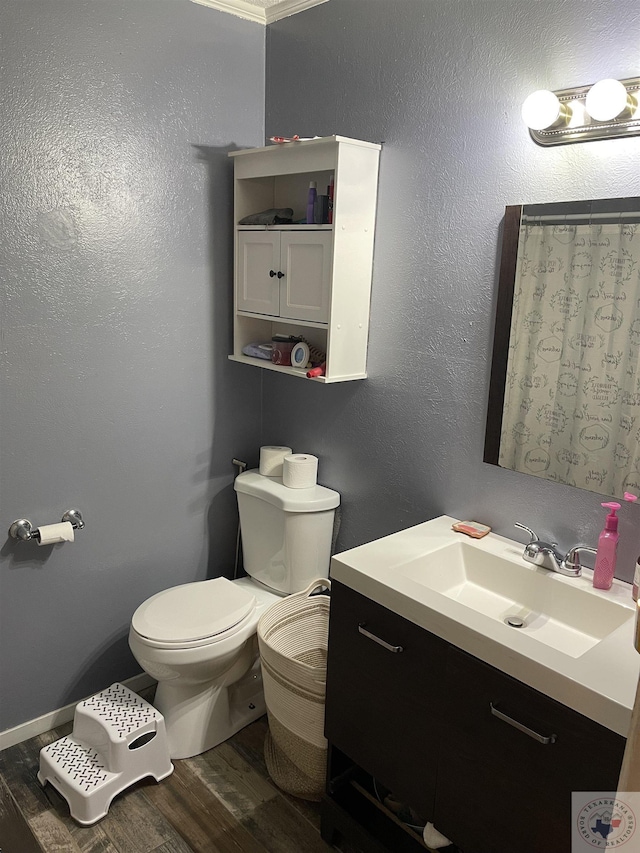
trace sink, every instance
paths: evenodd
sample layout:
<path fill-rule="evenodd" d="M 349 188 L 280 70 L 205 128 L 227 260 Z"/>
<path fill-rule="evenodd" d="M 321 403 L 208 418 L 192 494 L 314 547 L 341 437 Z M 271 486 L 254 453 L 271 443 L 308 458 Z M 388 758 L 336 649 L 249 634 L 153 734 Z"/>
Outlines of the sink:
<path fill-rule="evenodd" d="M 512 631 L 517 631 L 576 659 L 630 620 L 631 612 L 615 601 L 595 595 L 582 586 L 559 583 L 548 570 L 538 568 L 523 562 L 520 566 L 512 560 L 459 541 L 424 554 L 396 567 L 405 577 L 470 609 L 503 624 Z"/>
<path fill-rule="evenodd" d="M 523 558 L 524 544 L 492 533 L 477 540 L 451 530 L 456 518 L 442 516 L 332 556 L 330 578 L 347 586 L 464 651 L 626 737 L 640 673 L 640 657 L 635 648 L 634 620 L 637 609 L 628 583 L 615 579 L 609 591 L 592 588 L 592 572 L 586 568 L 580 578 L 568 577 L 528 563 Z"/>

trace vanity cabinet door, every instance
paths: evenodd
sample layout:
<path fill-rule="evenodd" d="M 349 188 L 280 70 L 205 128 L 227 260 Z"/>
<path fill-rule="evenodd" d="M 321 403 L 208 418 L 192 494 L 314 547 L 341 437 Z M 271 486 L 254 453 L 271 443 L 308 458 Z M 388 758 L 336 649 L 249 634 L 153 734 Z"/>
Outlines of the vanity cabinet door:
<path fill-rule="evenodd" d="M 463 849 L 479 853 L 571 853 L 571 791 L 616 791 L 625 740 L 620 736 L 457 649 L 450 647 L 448 655 L 448 670 L 445 690 L 447 733 L 440 755 L 434 823 L 438 829 Z"/>
<path fill-rule="evenodd" d="M 422 629 L 334 580 L 332 584 L 332 595 L 329 636 L 325 733 L 329 741 L 424 818 L 431 819 L 433 811 L 437 759 L 441 732 L 442 716 L 440 712 L 447 644 Z"/>

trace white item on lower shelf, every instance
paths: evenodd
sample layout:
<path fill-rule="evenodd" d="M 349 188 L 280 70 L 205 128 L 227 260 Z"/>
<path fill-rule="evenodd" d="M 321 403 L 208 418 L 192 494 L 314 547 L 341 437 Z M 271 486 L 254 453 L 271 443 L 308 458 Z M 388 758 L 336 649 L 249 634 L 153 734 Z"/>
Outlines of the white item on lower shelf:
<path fill-rule="evenodd" d="M 423 835 L 423 839 L 428 848 L 437 849 L 448 846 L 452 843 L 436 829 L 433 823 L 427 823 L 424 829 Z"/>
<path fill-rule="evenodd" d="M 43 786 L 48 782 L 68 801 L 71 816 L 81 825 L 90 825 L 105 816 L 114 797 L 132 784 L 149 775 L 159 782 L 173 772 L 163 717 L 154 707 L 122 684 L 114 683 L 110 687 L 78 704 L 75 711 L 73 733 L 41 749 L 38 780 Z"/>

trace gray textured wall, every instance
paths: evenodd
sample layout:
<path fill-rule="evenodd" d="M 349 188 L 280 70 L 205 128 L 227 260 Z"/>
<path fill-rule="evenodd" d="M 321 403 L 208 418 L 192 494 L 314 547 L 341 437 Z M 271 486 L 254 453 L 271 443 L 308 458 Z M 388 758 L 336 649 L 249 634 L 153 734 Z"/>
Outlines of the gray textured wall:
<path fill-rule="evenodd" d="M 557 88 L 636 73 L 640 28 L 634 0 L 435 2 L 428 0 L 336 0 L 269 26 L 267 37 L 267 133 L 341 134 L 383 142 L 369 358 L 370 380 L 324 387 L 230 363 L 231 175 L 226 150 L 263 143 L 264 29 L 181 0 L 4 0 L 0 8 L 2 111 L 0 127 L 2 371 L 0 393 L 0 519 L 6 527 L 20 514 L 46 524 L 75 504 L 84 511 L 88 525 L 73 544 L 48 549 L 5 542 L 0 551 L 0 730 L 58 707 L 137 671 L 125 644 L 130 615 L 139 602 L 159 588 L 226 572 L 234 558 L 235 514 L 229 458 L 240 454 L 254 461 L 258 443 L 287 443 L 320 456 L 320 479 L 343 494 L 342 550 L 443 513 L 483 520 L 508 537 L 519 519 L 569 545 L 579 539 L 594 542 L 602 524 L 598 496 L 484 465 L 481 461 L 495 295 L 498 233 L 505 204 L 638 194 L 640 139 L 541 150 L 531 142 L 519 119 L 520 102 L 535 87 Z M 626 507 L 618 574 L 628 577 L 640 546 L 639 509 Z"/>
<path fill-rule="evenodd" d="M 0 552 L 0 730 L 55 709 L 138 671 L 125 641 L 132 612 L 141 601 L 160 588 L 229 571 L 233 564 L 236 519 L 231 457 L 255 454 L 259 441 L 260 376 L 227 361 L 231 332 L 231 147 L 259 146 L 264 138 L 265 28 L 182 0 L 3 0 L 0 7 L 2 119 L 0 123 L 0 268 L 2 325 L 0 523 L 5 529 L 22 514 L 38 525 L 58 521 L 64 509 L 77 505 L 88 523 L 72 545 L 50 547 L 4 542 Z"/>
<path fill-rule="evenodd" d="M 544 150 L 532 143 L 520 118 L 522 100 L 534 89 L 585 85 L 607 76 L 625 78 L 637 74 L 640 21 L 635 0 L 461 0 L 451 3 L 428 0 L 335 0 L 269 26 L 267 41 L 267 134 L 327 135 L 333 133 L 385 143 L 382 154 L 367 381 L 325 387 L 270 374 L 264 379 L 263 442 L 283 443 L 320 456 L 320 480 L 342 493 L 344 518 L 338 547 L 344 549 L 442 514 L 483 521 L 507 537 L 519 538 L 512 524 L 519 520 L 568 547 L 581 540 L 595 545 L 604 517 L 599 496 L 483 464 L 482 457 L 497 276 L 499 231 L 505 204 L 640 195 L 640 137 Z M 640 507 L 624 507 L 618 575 L 629 580 L 640 548 Z"/>

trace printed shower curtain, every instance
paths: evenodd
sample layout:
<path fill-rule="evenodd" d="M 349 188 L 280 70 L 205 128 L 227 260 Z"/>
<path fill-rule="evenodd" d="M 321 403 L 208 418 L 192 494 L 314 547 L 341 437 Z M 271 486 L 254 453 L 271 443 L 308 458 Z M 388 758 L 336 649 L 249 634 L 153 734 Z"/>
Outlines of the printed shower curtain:
<path fill-rule="evenodd" d="M 507 372 L 499 462 L 501 466 L 620 498 L 625 491 L 640 494 L 640 225 L 609 221 L 595 224 L 544 224 L 531 220 L 521 225 Z"/>

